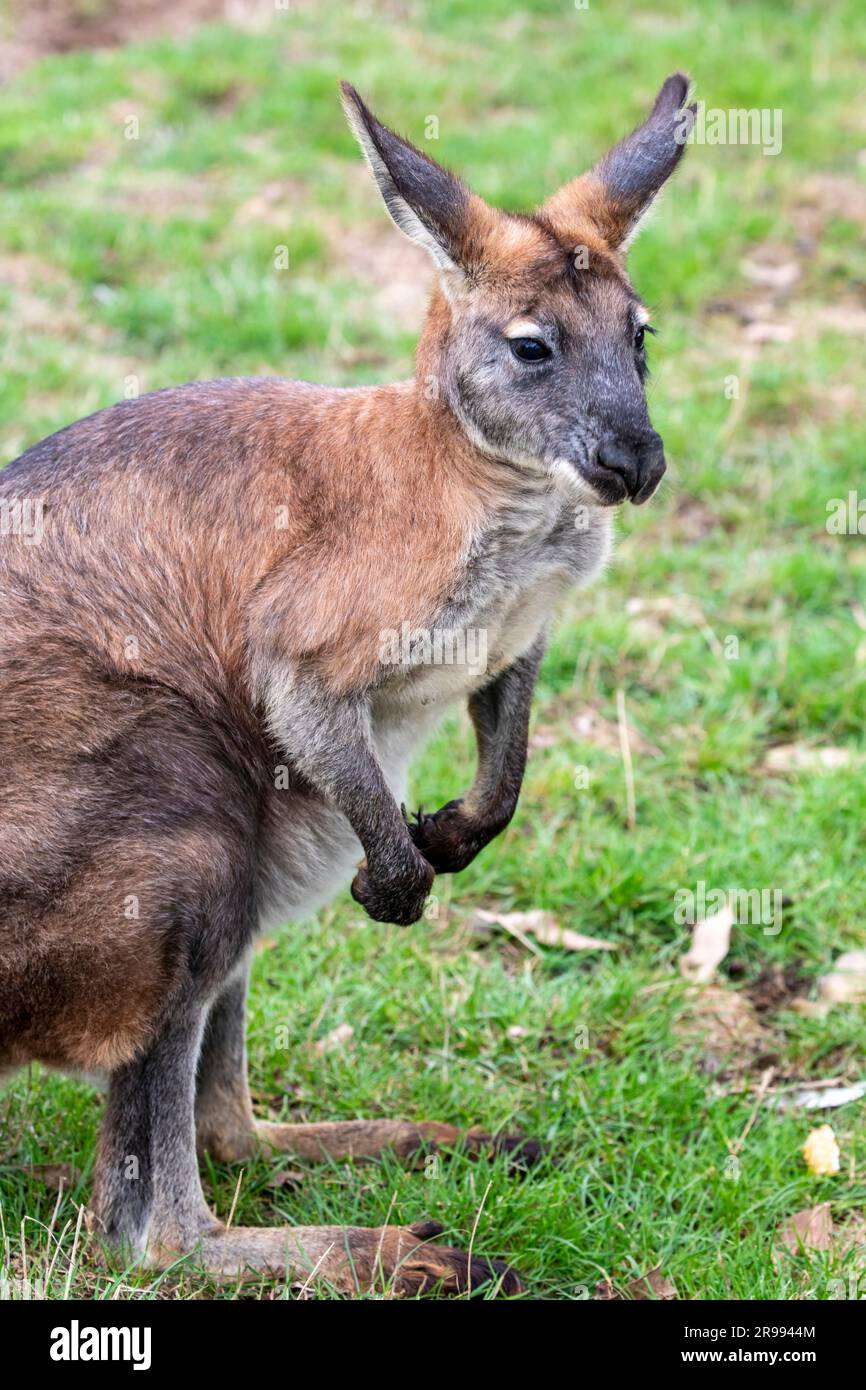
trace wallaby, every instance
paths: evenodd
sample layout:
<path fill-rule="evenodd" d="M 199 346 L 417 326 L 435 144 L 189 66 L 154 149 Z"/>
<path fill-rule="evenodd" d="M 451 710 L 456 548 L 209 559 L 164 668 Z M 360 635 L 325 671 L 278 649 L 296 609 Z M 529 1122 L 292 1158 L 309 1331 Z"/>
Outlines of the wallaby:
<path fill-rule="evenodd" d="M 609 553 L 613 506 L 650 497 L 666 467 L 645 403 L 647 313 L 624 273 L 624 251 L 640 219 L 681 158 L 692 117 L 685 76 L 668 77 L 645 124 L 530 216 L 499 212 L 374 117 L 352 86 L 343 85 L 345 110 L 393 220 L 432 255 L 438 271 L 412 381 L 336 390 L 275 378 L 192 383 L 114 405 L 40 442 L 0 473 L 4 529 L 0 544 L 0 848 L 0 1065 L 7 1070 L 31 1061 L 104 1080 L 108 1094 L 95 1175 L 93 1227 L 124 1256 L 161 1266 L 184 1253 L 216 1275 L 265 1270 L 304 1279 L 314 1272 L 348 1293 L 383 1279 L 393 1292 L 465 1291 L 494 1278 L 507 1293 L 520 1287 L 510 1268 L 430 1241 L 440 1227 L 226 1229 L 205 1205 L 196 1148 L 227 1162 L 248 1157 L 259 1143 L 306 1157 L 371 1157 L 388 1148 L 409 1159 L 426 1145 L 488 1147 L 491 1137 L 433 1122 L 261 1123 L 254 1120 L 246 1074 L 244 1019 L 249 952 L 262 926 L 304 916 L 345 886 L 377 922 L 417 922 L 436 874 L 461 870 L 513 817 L 524 772 L 529 711 L 548 624 L 560 594 L 598 572 Z M 465 697 L 477 736 L 478 768 L 471 790 L 433 814 L 407 818 L 401 804 L 408 761 L 447 706 Z M 486 663 L 431 661 L 425 632 L 485 632 Z M 382 633 L 412 633 L 395 659 Z M 30 508 L 40 515 L 39 533 L 16 524 Z"/>

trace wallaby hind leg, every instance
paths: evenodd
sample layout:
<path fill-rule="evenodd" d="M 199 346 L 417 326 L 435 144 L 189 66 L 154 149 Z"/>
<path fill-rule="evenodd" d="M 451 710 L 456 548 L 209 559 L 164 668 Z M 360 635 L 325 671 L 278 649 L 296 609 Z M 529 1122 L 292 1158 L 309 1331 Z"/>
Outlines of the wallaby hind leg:
<path fill-rule="evenodd" d="M 97 1160 L 93 1205 L 97 1231 L 126 1258 L 148 1256 L 158 1247 L 176 1250 L 191 1250 L 203 1236 L 220 1230 L 220 1224 L 206 1206 L 200 1183 L 195 1148 L 194 1117 L 194 1081 L 205 1011 L 201 1005 L 177 1006 L 172 1020 L 147 1052 L 111 1074 Z"/>
<path fill-rule="evenodd" d="M 381 1287 L 394 1293 L 409 1294 L 437 1288 L 449 1294 L 465 1292 L 496 1279 L 508 1293 L 520 1289 L 516 1276 L 501 1263 L 472 1258 L 458 1250 L 429 1243 L 441 1228 L 430 1223 L 412 1227 L 353 1228 L 333 1227 L 225 1228 L 208 1209 L 200 1185 L 195 1146 L 195 1082 L 205 1011 L 193 1005 L 175 1011 L 173 1019 L 146 1054 L 112 1075 L 98 1161 L 94 1207 L 99 1231 L 126 1260 L 136 1255 L 152 1266 L 165 1267 L 187 1253 L 193 1264 L 215 1275 L 237 1277 L 249 1272 L 275 1274 L 297 1281 L 321 1276 L 346 1294 Z"/>
<path fill-rule="evenodd" d="M 507 1152 L 515 1166 L 526 1167 L 538 1158 L 542 1149 L 537 1142 L 514 1135 L 493 1136 L 479 1129 L 461 1130 L 453 1125 L 437 1122 L 413 1122 L 381 1119 L 307 1124 L 276 1123 L 254 1119 L 248 1085 L 245 1037 L 245 1007 L 247 980 L 245 976 L 232 982 L 212 1007 L 205 1030 L 198 1070 L 196 1121 L 198 1148 L 220 1161 L 233 1162 L 251 1157 L 260 1145 L 312 1161 L 376 1159 L 388 1150 L 407 1163 L 420 1163 L 430 1151 L 462 1148 L 471 1155 Z"/>

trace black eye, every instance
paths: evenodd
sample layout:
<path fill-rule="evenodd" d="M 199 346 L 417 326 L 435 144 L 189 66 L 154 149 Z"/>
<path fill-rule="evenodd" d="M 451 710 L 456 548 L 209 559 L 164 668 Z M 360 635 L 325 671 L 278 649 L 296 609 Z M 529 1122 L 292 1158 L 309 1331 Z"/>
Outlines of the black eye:
<path fill-rule="evenodd" d="M 636 350 L 640 351 L 644 348 L 645 340 L 645 327 L 641 326 L 637 330 L 634 337 L 634 345 Z"/>
<path fill-rule="evenodd" d="M 549 357 L 551 353 L 547 345 L 540 340 L 532 338 L 515 338 L 510 340 L 510 348 L 515 357 L 524 362 L 539 362 Z"/>

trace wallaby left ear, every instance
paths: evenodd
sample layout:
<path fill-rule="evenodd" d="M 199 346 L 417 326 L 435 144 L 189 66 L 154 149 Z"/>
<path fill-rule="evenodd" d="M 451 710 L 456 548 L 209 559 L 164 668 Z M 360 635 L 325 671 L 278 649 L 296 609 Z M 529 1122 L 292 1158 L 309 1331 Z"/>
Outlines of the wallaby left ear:
<path fill-rule="evenodd" d="M 344 111 L 348 121 L 361 146 L 389 213 L 399 229 L 426 249 L 441 270 L 448 271 L 464 268 L 474 239 L 472 233 L 482 219 L 479 214 L 486 206 L 458 178 L 377 120 L 354 88 L 348 82 L 341 82 Z"/>
<path fill-rule="evenodd" d="M 618 144 L 588 173 L 566 185 L 545 204 L 542 211 L 558 232 L 568 235 L 589 218 L 613 250 L 624 250 L 636 233 L 640 222 L 665 182 L 670 178 L 681 158 L 696 115 L 696 105 L 684 106 L 690 81 L 683 73 L 668 76 L 657 96 L 652 111 L 646 121 Z"/>

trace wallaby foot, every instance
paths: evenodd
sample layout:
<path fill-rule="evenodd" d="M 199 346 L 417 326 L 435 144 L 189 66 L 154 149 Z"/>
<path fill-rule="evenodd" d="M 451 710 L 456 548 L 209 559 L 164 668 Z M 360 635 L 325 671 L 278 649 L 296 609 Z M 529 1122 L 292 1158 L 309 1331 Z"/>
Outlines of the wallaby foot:
<path fill-rule="evenodd" d="M 343 1122 L 327 1122 L 307 1125 L 256 1121 L 255 1134 L 263 1145 L 310 1161 L 351 1159 L 355 1161 L 378 1158 L 389 1151 L 408 1164 L 422 1166 L 428 1154 L 462 1149 L 471 1157 L 492 1156 L 498 1153 L 508 1153 L 511 1167 L 527 1168 L 541 1157 L 542 1147 L 537 1141 L 524 1139 L 521 1135 L 492 1135 L 480 1129 L 461 1130 L 453 1125 L 437 1122 L 410 1122 L 386 1120 L 355 1120 Z"/>
<path fill-rule="evenodd" d="M 501 1262 L 472 1256 L 453 1248 L 430 1242 L 443 1228 L 434 1222 L 424 1222 L 408 1227 L 387 1226 L 378 1228 L 322 1227 L 235 1228 L 204 1236 L 190 1252 L 191 1262 L 214 1276 L 234 1278 L 264 1274 L 289 1278 L 296 1283 L 322 1278 L 346 1295 L 379 1291 L 400 1296 L 436 1291 L 455 1296 L 494 1283 L 502 1293 L 515 1294 L 522 1288 L 516 1274 Z M 148 1264 L 164 1267 L 176 1261 L 183 1252 L 157 1245 L 148 1251 Z"/>
<path fill-rule="evenodd" d="M 195 1111 L 198 1150 L 221 1162 L 245 1161 L 255 1156 L 261 1146 L 312 1161 L 377 1159 L 389 1150 L 405 1162 L 421 1164 L 428 1153 L 461 1149 L 473 1157 L 506 1152 L 512 1169 L 525 1170 L 543 1154 L 539 1142 L 510 1134 L 492 1135 L 478 1128 L 463 1130 L 447 1123 L 386 1120 L 360 1120 L 306 1124 L 276 1123 L 255 1120 L 248 1088 L 245 1043 L 245 977 L 240 973 L 212 1006 L 206 1026 L 198 1065 Z"/>

